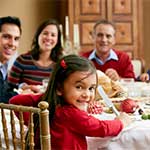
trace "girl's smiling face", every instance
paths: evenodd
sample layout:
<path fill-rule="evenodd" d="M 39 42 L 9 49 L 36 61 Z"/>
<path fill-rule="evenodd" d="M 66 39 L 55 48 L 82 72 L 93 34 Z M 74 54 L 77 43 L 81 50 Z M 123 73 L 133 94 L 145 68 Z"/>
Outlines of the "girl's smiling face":
<path fill-rule="evenodd" d="M 57 92 L 58 95 L 63 97 L 65 101 L 66 102 L 76 107 L 81 110 L 87 111 L 88 103 L 93 100 L 94 100 L 95 96 L 96 87 L 97 85 L 97 81 L 96 74 L 92 74 L 88 71 L 77 71 L 73 73 L 65 80 L 63 85 Z"/>

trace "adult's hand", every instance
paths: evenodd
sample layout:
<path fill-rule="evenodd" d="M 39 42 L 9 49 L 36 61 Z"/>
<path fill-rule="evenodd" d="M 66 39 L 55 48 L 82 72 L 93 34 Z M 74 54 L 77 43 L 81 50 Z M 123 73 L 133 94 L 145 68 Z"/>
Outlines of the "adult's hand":
<path fill-rule="evenodd" d="M 144 82 L 149 80 L 149 75 L 146 73 L 144 73 L 140 75 L 140 80 Z"/>
<path fill-rule="evenodd" d="M 28 93 L 40 93 L 40 88 L 36 85 L 32 85 L 24 84 L 21 88 L 22 90 L 27 92 Z"/>
<path fill-rule="evenodd" d="M 110 68 L 106 70 L 105 73 L 109 78 L 115 81 L 119 80 L 120 78 L 116 70 L 115 70 L 111 68 Z"/>

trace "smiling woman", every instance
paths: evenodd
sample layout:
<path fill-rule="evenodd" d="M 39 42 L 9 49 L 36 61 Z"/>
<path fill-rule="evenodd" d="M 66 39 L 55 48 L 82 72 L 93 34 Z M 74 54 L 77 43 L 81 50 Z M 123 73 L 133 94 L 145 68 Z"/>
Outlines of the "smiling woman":
<path fill-rule="evenodd" d="M 31 49 L 30 51 L 24 54 L 21 54 L 16 60 L 12 68 L 8 77 L 8 79 L 9 83 L 15 87 L 19 87 L 26 91 L 28 88 L 31 93 L 37 93 L 41 92 L 37 85 L 42 85 L 42 80 L 45 78 L 49 78 L 52 71 L 55 63 L 59 58 L 62 54 L 61 35 L 59 25 L 57 21 L 52 19 L 49 19 L 41 23 L 34 36 L 32 44 Z"/>

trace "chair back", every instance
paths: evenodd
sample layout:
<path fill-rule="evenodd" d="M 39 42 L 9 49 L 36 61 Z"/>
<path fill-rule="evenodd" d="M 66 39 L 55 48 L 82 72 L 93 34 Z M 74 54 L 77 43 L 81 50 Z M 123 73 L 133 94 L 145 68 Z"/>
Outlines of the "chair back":
<path fill-rule="evenodd" d="M 9 104 L 0 103 L 0 120 L 1 118 L 0 124 L 1 122 L 0 129 L 0 149 L 4 149 L 11 150 L 11 149 L 15 150 L 19 149 L 20 150 L 25 150 L 25 139 L 27 131 L 28 131 L 29 137 L 29 144 L 30 150 L 34 150 L 34 144 L 35 146 L 34 139 L 34 125 L 33 116 L 34 114 L 38 114 L 39 118 L 40 138 L 40 140 L 41 150 L 51 150 L 50 135 L 49 116 L 49 111 L 47 110 L 48 106 L 48 103 L 43 101 L 38 104 L 38 108 L 34 107 L 24 106 L 19 105 Z M 28 112 L 30 115 L 30 119 L 28 127 L 27 128 L 24 124 L 23 114 L 24 112 Z M 17 118 L 15 114 L 16 112 L 19 113 L 19 119 Z"/>
<path fill-rule="evenodd" d="M 145 61 L 142 59 L 135 59 L 131 60 L 133 67 L 135 75 L 136 78 L 143 73 L 144 73 L 145 69 Z"/>

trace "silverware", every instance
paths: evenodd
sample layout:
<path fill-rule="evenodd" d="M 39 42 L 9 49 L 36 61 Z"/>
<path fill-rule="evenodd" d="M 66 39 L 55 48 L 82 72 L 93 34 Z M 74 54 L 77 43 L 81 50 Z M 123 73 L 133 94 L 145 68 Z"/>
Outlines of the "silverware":
<path fill-rule="evenodd" d="M 106 104 L 116 115 L 117 116 L 121 115 L 120 114 L 119 112 L 114 105 L 111 100 L 110 100 L 105 92 L 101 86 L 99 84 L 98 89 L 98 91 L 101 96 Z"/>

